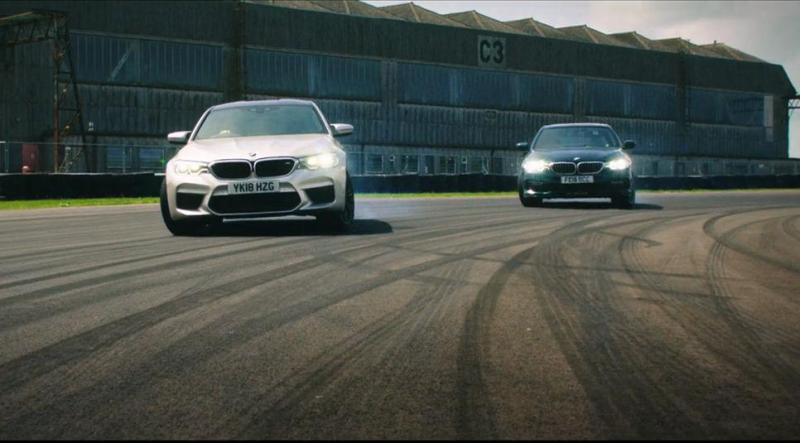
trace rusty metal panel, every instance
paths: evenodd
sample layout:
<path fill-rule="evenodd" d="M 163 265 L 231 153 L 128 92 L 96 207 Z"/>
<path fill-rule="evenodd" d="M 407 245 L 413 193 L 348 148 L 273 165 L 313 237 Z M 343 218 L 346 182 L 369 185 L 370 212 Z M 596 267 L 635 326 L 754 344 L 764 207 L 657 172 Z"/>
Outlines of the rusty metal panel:
<path fill-rule="evenodd" d="M 222 94 L 213 92 L 188 91 L 157 89 L 149 89 L 136 87 L 105 85 L 80 85 L 80 93 L 84 100 L 84 122 L 91 122 L 97 135 L 124 134 L 131 136 L 145 136 L 160 137 L 171 131 L 192 129 L 199 118 L 206 109 L 222 101 Z"/>
<path fill-rule="evenodd" d="M 688 97 L 689 119 L 694 122 L 743 126 L 764 126 L 764 95 L 735 92 L 727 92 L 695 88 L 689 88 Z"/>
<path fill-rule="evenodd" d="M 253 92 L 311 97 L 332 98 L 342 98 L 379 101 L 381 97 L 381 85 L 380 62 L 374 60 L 306 54 L 294 54 L 250 48 L 245 51 L 245 62 L 247 73 L 247 86 Z"/>
<path fill-rule="evenodd" d="M 643 118 L 666 120 L 673 120 L 676 116 L 676 87 L 669 85 L 639 84 L 627 82 L 621 82 L 598 80 L 586 80 L 586 113 L 590 115 L 620 117 Z"/>
<path fill-rule="evenodd" d="M 496 70 L 455 68 L 412 63 L 399 63 L 398 68 L 400 101 L 404 103 L 438 105 L 461 106 L 475 108 L 560 112 L 567 113 L 571 112 L 574 92 L 572 79 L 568 77 L 514 73 Z"/>
<path fill-rule="evenodd" d="M 72 32 L 71 37 L 77 80 L 83 82 L 90 82 L 155 86 L 171 86 L 186 88 L 215 89 L 221 86 L 223 64 L 222 47 L 212 45 L 129 38 L 125 38 L 107 35 L 83 34 Z"/>
<path fill-rule="evenodd" d="M 636 154 L 673 155 L 678 155 L 680 150 L 676 133 L 676 123 L 667 121 L 663 121 L 597 117 L 596 116 L 585 119 L 590 122 L 603 123 L 611 125 L 618 134 L 622 140 L 633 140 L 638 144 L 632 153 Z"/>
<path fill-rule="evenodd" d="M 739 157 L 776 158 L 775 153 L 769 147 L 765 140 L 763 128 L 755 127 L 738 127 L 722 125 L 696 124 L 690 124 L 688 132 L 689 145 L 693 148 L 691 154 L 696 155 Z"/>

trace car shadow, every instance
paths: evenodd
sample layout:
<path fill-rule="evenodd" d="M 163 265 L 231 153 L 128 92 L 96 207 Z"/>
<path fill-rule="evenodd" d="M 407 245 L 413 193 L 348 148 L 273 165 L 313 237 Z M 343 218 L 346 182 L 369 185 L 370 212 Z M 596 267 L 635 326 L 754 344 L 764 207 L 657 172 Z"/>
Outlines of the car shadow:
<path fill-rule="evenodd" d="M 380 220 L 370 219 L 358 219 L 354 220 L 349 230 L 343 233 L 337 232 L 328 228 L 312 219 L 293 219 L 291 220 L 261 220 L 227 221 L 222 224 L 205 228 L 197 234 L 201 236 L 239 237 L 252 236 L 280 237 L 303 236 L 369 235 L 388 234 L 393 232 L 392 226 L 388 223 Z"/>
<path fill-rule="evenodd" d="M 599 201 L 549 201 L 545 200 L 536 207 L 543 208 L 578 209 L 619 209 L 609 202 Z M 642 203 L 636 203 L 631 210 L 663 210 L 662 206 L 654 204 Z"/>

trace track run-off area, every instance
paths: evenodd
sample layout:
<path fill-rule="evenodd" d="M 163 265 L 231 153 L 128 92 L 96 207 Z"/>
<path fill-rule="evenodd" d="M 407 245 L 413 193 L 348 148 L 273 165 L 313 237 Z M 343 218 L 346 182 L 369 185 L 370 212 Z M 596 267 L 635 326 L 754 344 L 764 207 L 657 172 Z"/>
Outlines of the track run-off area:
<path fill-rule="evenodd" d="M 640 193 L 635 210 L 614 209 L 604 201 L 548 201 L 540 208 L 523 208 L 516 198 L 356 199 L 356 221 L 349 235 L 333 235 L 318 229 L 313 219 L 286 219 L 232 223 L 194 237 L 172 237 L 163 226 L 157 205 L 17 210 L 0 212 L 0 438 L 635 438 L 800 438 L 800 190 L 737 192 Z"/>

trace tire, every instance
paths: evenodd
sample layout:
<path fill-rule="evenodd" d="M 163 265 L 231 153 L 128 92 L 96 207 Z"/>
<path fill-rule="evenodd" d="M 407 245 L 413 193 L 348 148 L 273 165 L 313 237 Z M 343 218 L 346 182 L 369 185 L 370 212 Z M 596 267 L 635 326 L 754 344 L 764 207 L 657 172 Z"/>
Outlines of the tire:
<path fill-rule="evenodd" d="M 519 192 L 519 197 L 520 201 L 524 207 L 533 207 L 540 206 L 542 202 L 542 198 L 538 197 L 528 197 L 524 196 L 523 192 L 521 189 Z"/>
<path fill-rule="evenodd" d="M 174 236 L 186 236 L 196 234 L 203 225 L 205 220 L 195 220 L 191 219 L 187 220 L 173 220 L 170 214 L 168 201 L 166 193 L 166 184 L 164 180 L 162 183 L 160 194 L 160 205 L 162 217 L 167 228 Z"/>
<path fill-rule="evenodd" d="M 630 190 L 623 194 L 611 197 L 612 205 L 618 208 L 625 209 L 633 209 L 635 206 L 635 190 Z"/>
<path fill-rule="evenodd" d="M 352 182 L 348 173 L 346 173 L 345 200 L 345 208 L 341 211 L 317 215 L 317 221 L 324 227 L 335 232 L 347 232 L 352 225 L 354 218 L 354 212 L 355 208 L 354 201 L 354 192 Z"/>

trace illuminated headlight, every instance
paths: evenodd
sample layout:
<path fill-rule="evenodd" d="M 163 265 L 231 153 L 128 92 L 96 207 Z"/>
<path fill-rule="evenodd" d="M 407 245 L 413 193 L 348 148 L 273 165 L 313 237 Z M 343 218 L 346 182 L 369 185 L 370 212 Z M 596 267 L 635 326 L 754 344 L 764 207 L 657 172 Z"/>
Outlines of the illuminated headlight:
<path fill-rule="evenodd" d="M 536 159 L 530 159 L 524 161 L 522 165 L 523 168 L 526 173 L 539 173 L 544 171 L 548 168 L 550 164 L 544 160 Z"/>
<path fill-rule="evenodd" d="M 302 158 L 301 162 L 304 167 L 311 170 L 333 168 L 339 164 L 339 157 L 334 153 L 325 153 Z"/>
<path fill-rule="evenodd" d="M 624 158 L 618 158 L 611 161 L 607 163 L 607 167 L 611 170 L 623 170 L 631 166 L 631 162 L 629 159 L 622 157 Z"/>
<path fill-rule="evenodd" d="M 176 174 L 183 175 L 195 175 L 208 172 L 208 164 L 204 162 L 177 160 L 173 162 L 173 169 Z"/>

